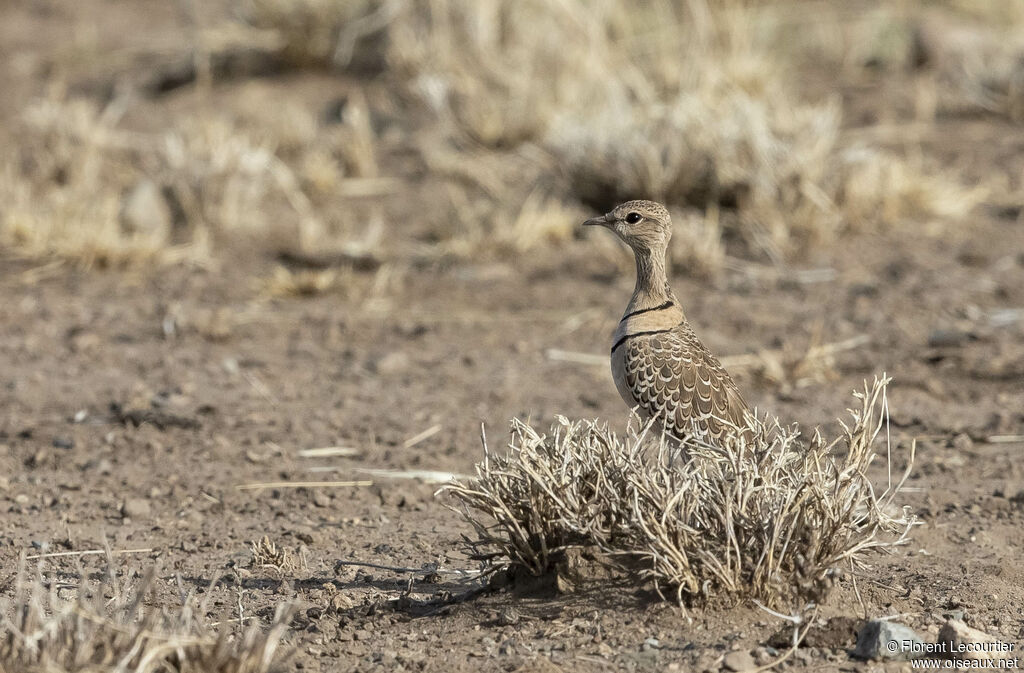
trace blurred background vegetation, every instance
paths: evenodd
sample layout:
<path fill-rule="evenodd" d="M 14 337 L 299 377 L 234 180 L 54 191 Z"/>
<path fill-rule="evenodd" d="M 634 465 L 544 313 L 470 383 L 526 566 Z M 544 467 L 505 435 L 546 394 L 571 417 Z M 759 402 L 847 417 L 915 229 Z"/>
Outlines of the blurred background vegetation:
<path fill-rule="evenodd" d="M 502 257 L 578 244 L 627 266 L 628 258 L 607 236 L 575 241 L 582 218 L 630 197 L 668 202 L 677 219 L 673 255 L 677 271 L 711 279 L 729 264 L 785 264 L 827 249 L 848 233 L 960 220 L 980 204 L 1019 216 L 1022 199 L 1019 165 L 971 165 L 942 147 L 949 119 L 959 122 L 958 140 L 968 139 L 974 119 L 1012 126 L 1024 121 L 1024 3 L 977 0 L 903 0 L 899 2 L 647 0 L 244 0 L 234 3 L 181 0 L 156 10 L 151 3 L 14 0 L 4 30 L 9 98 L 1 108 L 5 149 L 0 158 L 0 244 L 18 254 L 86 266 L 133 267 L 166 262 L 214 264 L 240 240 L 294 258 L 325 255 L 354 265 L 401 259 L 414 263 Z M 271 282 L 278 292 L 316 292 L 335 281 L 319 272 L 304 278 L 282 270 Z"/>

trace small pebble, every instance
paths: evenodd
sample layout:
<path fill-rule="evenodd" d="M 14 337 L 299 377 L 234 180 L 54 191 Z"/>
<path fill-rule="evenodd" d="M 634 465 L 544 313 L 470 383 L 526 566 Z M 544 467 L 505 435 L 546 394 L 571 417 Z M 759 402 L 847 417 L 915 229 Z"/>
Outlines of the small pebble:
<path fill-rule="evenodd" d="M 726 670 L 737 672 L 744 671 L 756 668 L 756 664 L 749 651 L 735 651 L 726 654 L 723 660 L 723 664 Z"/>
<path fill-rule="evenodd" d="M 127 518 L 144 518 L 150 516 L 151 512 L 151 507 L 149 501 L 143 498 L 129 498 L 123 504 L 121 510 L 123 516 Z"/>
<path fill-rule="evenodd" d="M 499 626 L 512 626 L 518 624 L 520 620 L 520 616 L 518 612 L 514 607 L 506 606 L 499 612 L 498 619 Z"/>

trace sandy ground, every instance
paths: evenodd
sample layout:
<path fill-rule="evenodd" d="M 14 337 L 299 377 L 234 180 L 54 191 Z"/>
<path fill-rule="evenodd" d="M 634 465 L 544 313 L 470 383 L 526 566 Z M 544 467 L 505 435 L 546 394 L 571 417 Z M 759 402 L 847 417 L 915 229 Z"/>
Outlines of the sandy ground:
<path fill-rule="evenodd" d="M 159 567 L 157 599 L 175 606 L 178 582 L 212 594 L 209 620 L 271 616 L 276 605 L 297 600 L 288 667 L 306 670 L 541 671 L 554 670 L 719 670 L 728 651 L 750 651 L 762 662 L 789 637 L 785 622 L 749 605 L 693 607 L 686 616 L 642 587 L 602 584 L 576 594 L 480 589 L 475 583 L 430 568 L 475 569 L 458 550 L 468 527 L 433 494 L 437 485 L 375 477 L 371 487 L 238 489 L 254 482 L 368 479 L 363 469 L 441 470 L 468 474 L 481 455 L 480 423 L 494 448 L 502 444 L 509 419 L 518 415 L 544 427 L 557 415 L 606 419 L 621 428 L 627 415 L 605 367 L 551 360 L 548 349 L 604 354 L 633 280 L 575 245 L 485 264 L 390 264 L 386 290 L 376 290 L 374 272 L 355 273 L 347 289 L 309 298 L 269 299 L 259 288 L 274 266 L 270 251 L 240 243 L 230 263 L 203 270 L 180 266 L 133 273 L 82 271 L 0 252 L 0 590 L 9 594 L 20 554 L 93 549 L 144 550 L 115 557 L 122 571 Z M 735 374 L 748 400 L 791 421 L 833 429 L 864 380 L 886 371 L 894 380 L 889 392 L 897 466 L 915 438 L 918 456 L 904 499 L 923 520 L 910 545 L 876 559 L 872 572 L 857 576 L 862 602 L 845 580 L 819 612 L 834 628 L 818 630 L 783 670 L 865 670 L 869 666 L 850 657 L 855 630 L 865 617 L 892 616 L 932 636 L 950 612 L 963 610 L 969 623 L 1007 642 L 1024 642 L 1024 573 L 1019 562 L 1024 511 L 1024 316 L 1024 232 L 1019 213 L 981 208 L 966 221 L 854 236 L 800 264 L 832 275 L 735 270 L 713 284 L 678 276 L 674 285 L 696 330 L 716 353 L 731 355 L 783 347 L 799 352 L 817 335 L 828 343 L 866 336 L 867 344 L 838 355 L 828 378 L 788 387 L 740 369 Z M 923 141 L 923 147 L 968 174 L 984 175 L 988 163 L 1023 169 L 1024 131 L 997 119 L 943 120 Z M 292 554 L 293 566 L 283 570 L 253 567 L 250 543 L 265 536 Z M 50 560 L 46 570 L 69 578 L 105 562 L 91 558 Z M 20 33 L 33 19 L 17 5 L 2 11 L 6 33 Z M 302 458 L 299 450 L 331 446 L 353 447 L 354 457 Z M 12 68 L 4 77 L 26 95 L 42 85 Z M 294 91 L 295 81 L 270 79 L 258 86 Z M 406 572 L 345 564 L 352 561 L 419 570 Z M 201 105 L 172 95 L 154 105 Z M 859 106 L 883 105 L 861 90 Z M 50 23 L 76 19 L 61 8 Z"/>

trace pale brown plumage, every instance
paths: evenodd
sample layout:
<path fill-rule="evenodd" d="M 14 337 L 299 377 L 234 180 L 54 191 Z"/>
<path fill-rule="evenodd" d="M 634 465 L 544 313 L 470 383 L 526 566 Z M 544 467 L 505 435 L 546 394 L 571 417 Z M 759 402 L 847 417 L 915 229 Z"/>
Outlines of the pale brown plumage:
<path fill-rule="evenodd" d="M 634 252 L 637 268 L 636 288 L 613 338 L 611 357 L 613 378 L 624 401 L 645 419 L 656 417 L 662 419 L 666 433 L 680 441 L 695 433 L 705 440 L 718 441 L 729 426 L 743 426 L 748 408 L 729 374 L 692 331 L 677 299 L 668 284 L 666 268 L 666 253 L 671 234 L 671 219 L 665 207 L 650 201 L 631 201 L 618 206 L 606 215 L 589 220 L 583 224 L 604 226 L 615 232 Z"/>

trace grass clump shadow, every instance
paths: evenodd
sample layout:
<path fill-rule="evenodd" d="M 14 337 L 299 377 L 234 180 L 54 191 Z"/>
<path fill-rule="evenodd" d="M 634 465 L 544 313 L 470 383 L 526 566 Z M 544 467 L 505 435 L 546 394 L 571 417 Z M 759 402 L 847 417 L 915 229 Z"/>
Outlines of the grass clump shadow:
<path fill-rule="evenodd" d="M 469 544 L 493 565 L 525 569 L 535 576 L 555 571 L 569 550 L 595 546 L 621 570 L 652 582 L 662 596 L 671 592 L 682 605 L 720 596 L 762 601 L 772 606 L 798 600 L 823 601 L 841 567 L 864 568 L 871 550 L 885 550 L 906 542 L 916 517 L 894 502 L 909 474 L 913 450 L 902 478 L 893 483 L 891 453 L 887 453 L 889 482 L 883 492 L 876 491 L 866 473 L 877 457 L 875 442 L 887 419 L 885 391 L 888 378 L 881 378 L 855 395 L 860 404 L 838 438 L 829 442 L 818 432 L 801 441 L 798 430 L 750 416 L 745 428 L 717 447 L 692 439 L 679 448 L 652 434 L 651 425 L 630 428 L 623 440 L 597 422 L 560 420 L 547 436 L 518 420 L 513 420 L 509 452 L 495 456 L 486 447 L 475 481 L 451 484 L 441 489 L 454 497 L 477 536 Z M 681 449 L 690 457 L 672 464 L 671 455 Z"/>
<path fill-rule="evenodd" d="M 218 628 L 205 624 L 206 601 L 196 601 L 191 594 L 183 596 L 181 607 L 175 612 L 153 607 L 149 599 L 155 588 L 155 573 L 119 582 L 109 568 L 97 584 L 84 579 L 76 586 L 45 579 L 40 571 L 31 580 L 23 566 L 18 576 L 13 598 L 0 601 L 4 618 L 0 626 L 0 672 L 84 673 L 94 671 L 123 671 L 127 673 L 145 673 L 174 670 L 183 673 L 270 673 L 284 669 L 278 650 L 291 618 L 291 608 L 281 605 L 265 630 L 257 622 L 246 628 Z"/>

